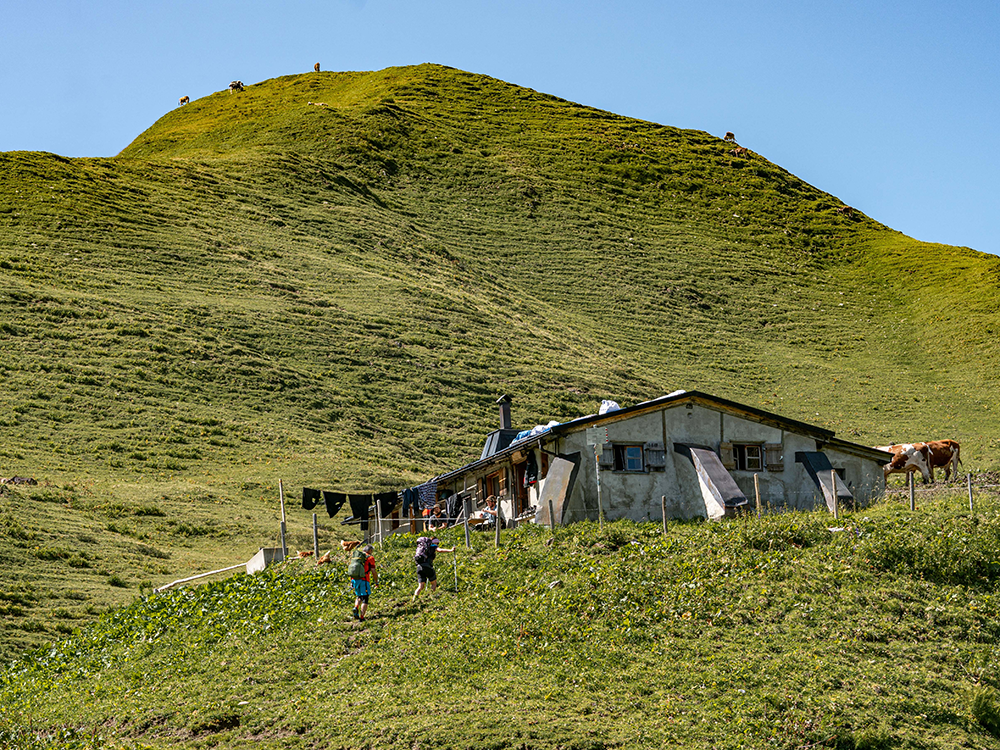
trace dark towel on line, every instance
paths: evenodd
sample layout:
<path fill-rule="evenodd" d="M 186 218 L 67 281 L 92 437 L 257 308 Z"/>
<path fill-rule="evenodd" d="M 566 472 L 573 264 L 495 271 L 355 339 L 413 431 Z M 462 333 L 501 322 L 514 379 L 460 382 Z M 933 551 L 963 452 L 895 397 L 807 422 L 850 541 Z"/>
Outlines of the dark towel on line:
<path fill-rule="evenodd" d="M 398 494 L 395 490 L 388 492 L 384 492 L 376 494 L 376 501 L 380 503 L 381 514 L 383 518 L 388 517 L 395 509 L 399 503 Z"/>
<path fill-rule="evenodd" d="M 307 488 L 303 488 L 303 492 L 302 507 L 307 510 L 312 510 L 316 505 L 321 496 L 320 490 Z"/>
<path fill-rule="evenodd" d="M 448 521 L 448 525 L 454 524 L 457 517 L 460 496 L 457 494 L 453 494 L 446 500 L 446 514 Z"/>
<path fill-rule="evenodd" d="M 347 500 L 347 494 L 341 493 L 323 491 L 323 495 L 329 517 L 333 518 Z"/>
<path fill-rule="evenodd" d="M 408 488 L 403 491 L 403 499 L 402 512 L 403 516 L 408 516 L 412 507 L 413 514 L 419 514 L 419 494 L 416 488 Z"/>
<path fill-rule="evenodd" d="M 372 495 L 360 495 L 350 494 L 348 498 L 352 512 L 353 517 L 361 520 L 361 529 L 365 532 L 368 528 Z"/>

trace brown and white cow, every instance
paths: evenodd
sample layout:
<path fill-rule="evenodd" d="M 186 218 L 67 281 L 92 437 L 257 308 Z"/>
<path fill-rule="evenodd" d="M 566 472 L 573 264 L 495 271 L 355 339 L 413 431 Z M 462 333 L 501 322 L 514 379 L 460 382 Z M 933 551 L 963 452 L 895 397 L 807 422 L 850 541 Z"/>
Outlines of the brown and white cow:
<path fill-rule="evenodd" d="M 724 137 L 724 141 L 729 142 L 735 142 L 736 140 L 734 133 L 730 132 L 727 132 Z"/>
<path fill-rule="evenodd" d="M 958 476 L 958 467 L 960 463 L 960 445 L 957 441 L 949 439 L 925 442 L 928 452 L 931 482 L 934 483 L 934 468 L 944 468 L 945 474 L 945 482 L 949 481 L 952 473 Z"/>
<path fill-rule="evenodd" d="M 314 71 L 318 73 L 319 71 L 320 73 L 320 64 L 318 61 L 314 66 Z"/>
<path fill-rule="evenodd" d="M 883 467 L 885 480 L 890 474 L 899 473 L 904 473 L 908 474 L 916 471 L 920 471 L 924 484 L 932 480 L 929 465 L 929 449 L 925 443 L 916 444 L 895 444 L 888 446 L 875 446 L 876 449 L 893 454 L 892 460 Z"/>
<path fill-rule="evenodd" d="M 179 98 L 179 105 L 184 105 L 189 103 L 190 101 L 190 97 L 188 96 L 184 96 Z"/>

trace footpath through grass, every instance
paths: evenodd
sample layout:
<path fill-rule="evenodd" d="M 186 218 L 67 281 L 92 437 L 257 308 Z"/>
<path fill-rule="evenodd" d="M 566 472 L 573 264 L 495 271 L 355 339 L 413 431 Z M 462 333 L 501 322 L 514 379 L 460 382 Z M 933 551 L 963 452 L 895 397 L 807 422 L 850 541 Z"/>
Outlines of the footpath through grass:
<path fill-rule="evenodd" d="M 992 497 L 970 515 L 961 495 L 943 495 L 913 513 L 891 500 L 843 519 L 837 531 L 827 513 L 796 513 L 718 523 L 670 524 L 666 534 L 655 524 L 580 524 L 550 532 L 529 524 L 504 535 L 498 551 L 489 536 L 476 535 L 470 552 L 457 532 L 447 532 L 444 543 L 460 545 L 455 557 L 439 554 L 439 592 L 411 605 L 413 537 L 393 537 L 377 554 L 382 572 L 368 622 L 353 622 L 343 560 L 331 568 L 295 561 L 265 572 L 142 599 L 11 667 L 0 679 L 0 738 L 47 747 L 151 746 L 238 747 L 251 741 L 262 747 L 401 748 L 801 748 L 919 748 L 1000 747 L 1000 648 L 1000 502 Z"/>

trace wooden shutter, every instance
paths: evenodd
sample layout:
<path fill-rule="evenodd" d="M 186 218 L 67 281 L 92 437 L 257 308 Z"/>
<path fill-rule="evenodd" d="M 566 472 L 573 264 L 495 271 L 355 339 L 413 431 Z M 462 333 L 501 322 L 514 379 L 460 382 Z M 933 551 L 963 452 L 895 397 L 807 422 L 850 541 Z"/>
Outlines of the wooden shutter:
<path fill-rule="evenodd" d="M 724 467 L 728 470 L 734 470 L 736 467 L 736 463 L 732 443 L 722 442 L 719 447 L 719 451 L 720 459 Z"/>
<path fill-rule="evenodd" d="M 649 442 L 644 445 L 645 455 L 645 462 L 648 469 L 655 470 L 663 470 L 666 463 L 664 445 L 660 442 Z"/>
<path fill-rule="evenodd" d="M 783 454 L 783 447 L 781 443 L 765 443 L 766 459 L 766 469 L 769 471 L 781 471 L 784 469 Z"/>
<path fill-rule="evenodd" d="M 603 443 L 599 463 L 601 469 L 612 469 L 614 466 L 614 453 L 613 444 L 609 443 Z"/>
<path fill-rule="evenodd" d="M 507 493 L 507 472 L 505 468 L 498 475 L 498 495 L 505 496 Z"/>
<path fill-rule="evenodd" d="M 539 453 L 541 453 L 541 459 L 539 469 L 539 478 L 542 479 L 546 477 L 548 472 L 549 464 L 549 458 L 548 454 L 543 451 Z"/>

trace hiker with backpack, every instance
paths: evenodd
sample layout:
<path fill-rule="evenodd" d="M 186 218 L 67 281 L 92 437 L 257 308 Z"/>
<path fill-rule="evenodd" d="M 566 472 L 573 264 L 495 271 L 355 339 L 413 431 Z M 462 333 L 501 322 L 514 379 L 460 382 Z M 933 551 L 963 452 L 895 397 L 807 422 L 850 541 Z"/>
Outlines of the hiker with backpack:
<path fill-rule="evenodd" d="M 418 585 L 411 601 L 415 602 L 427 583 L 430 582 L 432 593 L 437 587 L 436 573 L 433 564 L 437 552 L 454 552 L 455 548 L 445 548 L 439 547 L 439 538 L 420 537 L 417 542 L 417 546 L 414 558 L 417 566 L 417 575 Z"/>
<path fill-rule="evenodd" d="M 378 576 L 375 560 L 372 554 L 374 548 L 369 543 L 355 550 L 348 566 L 348 573 L 356 598 L 352 614 L 354 618 L 363 621 L 368 607 L 369 597 L 372 587 L 377 585 Z"/>

